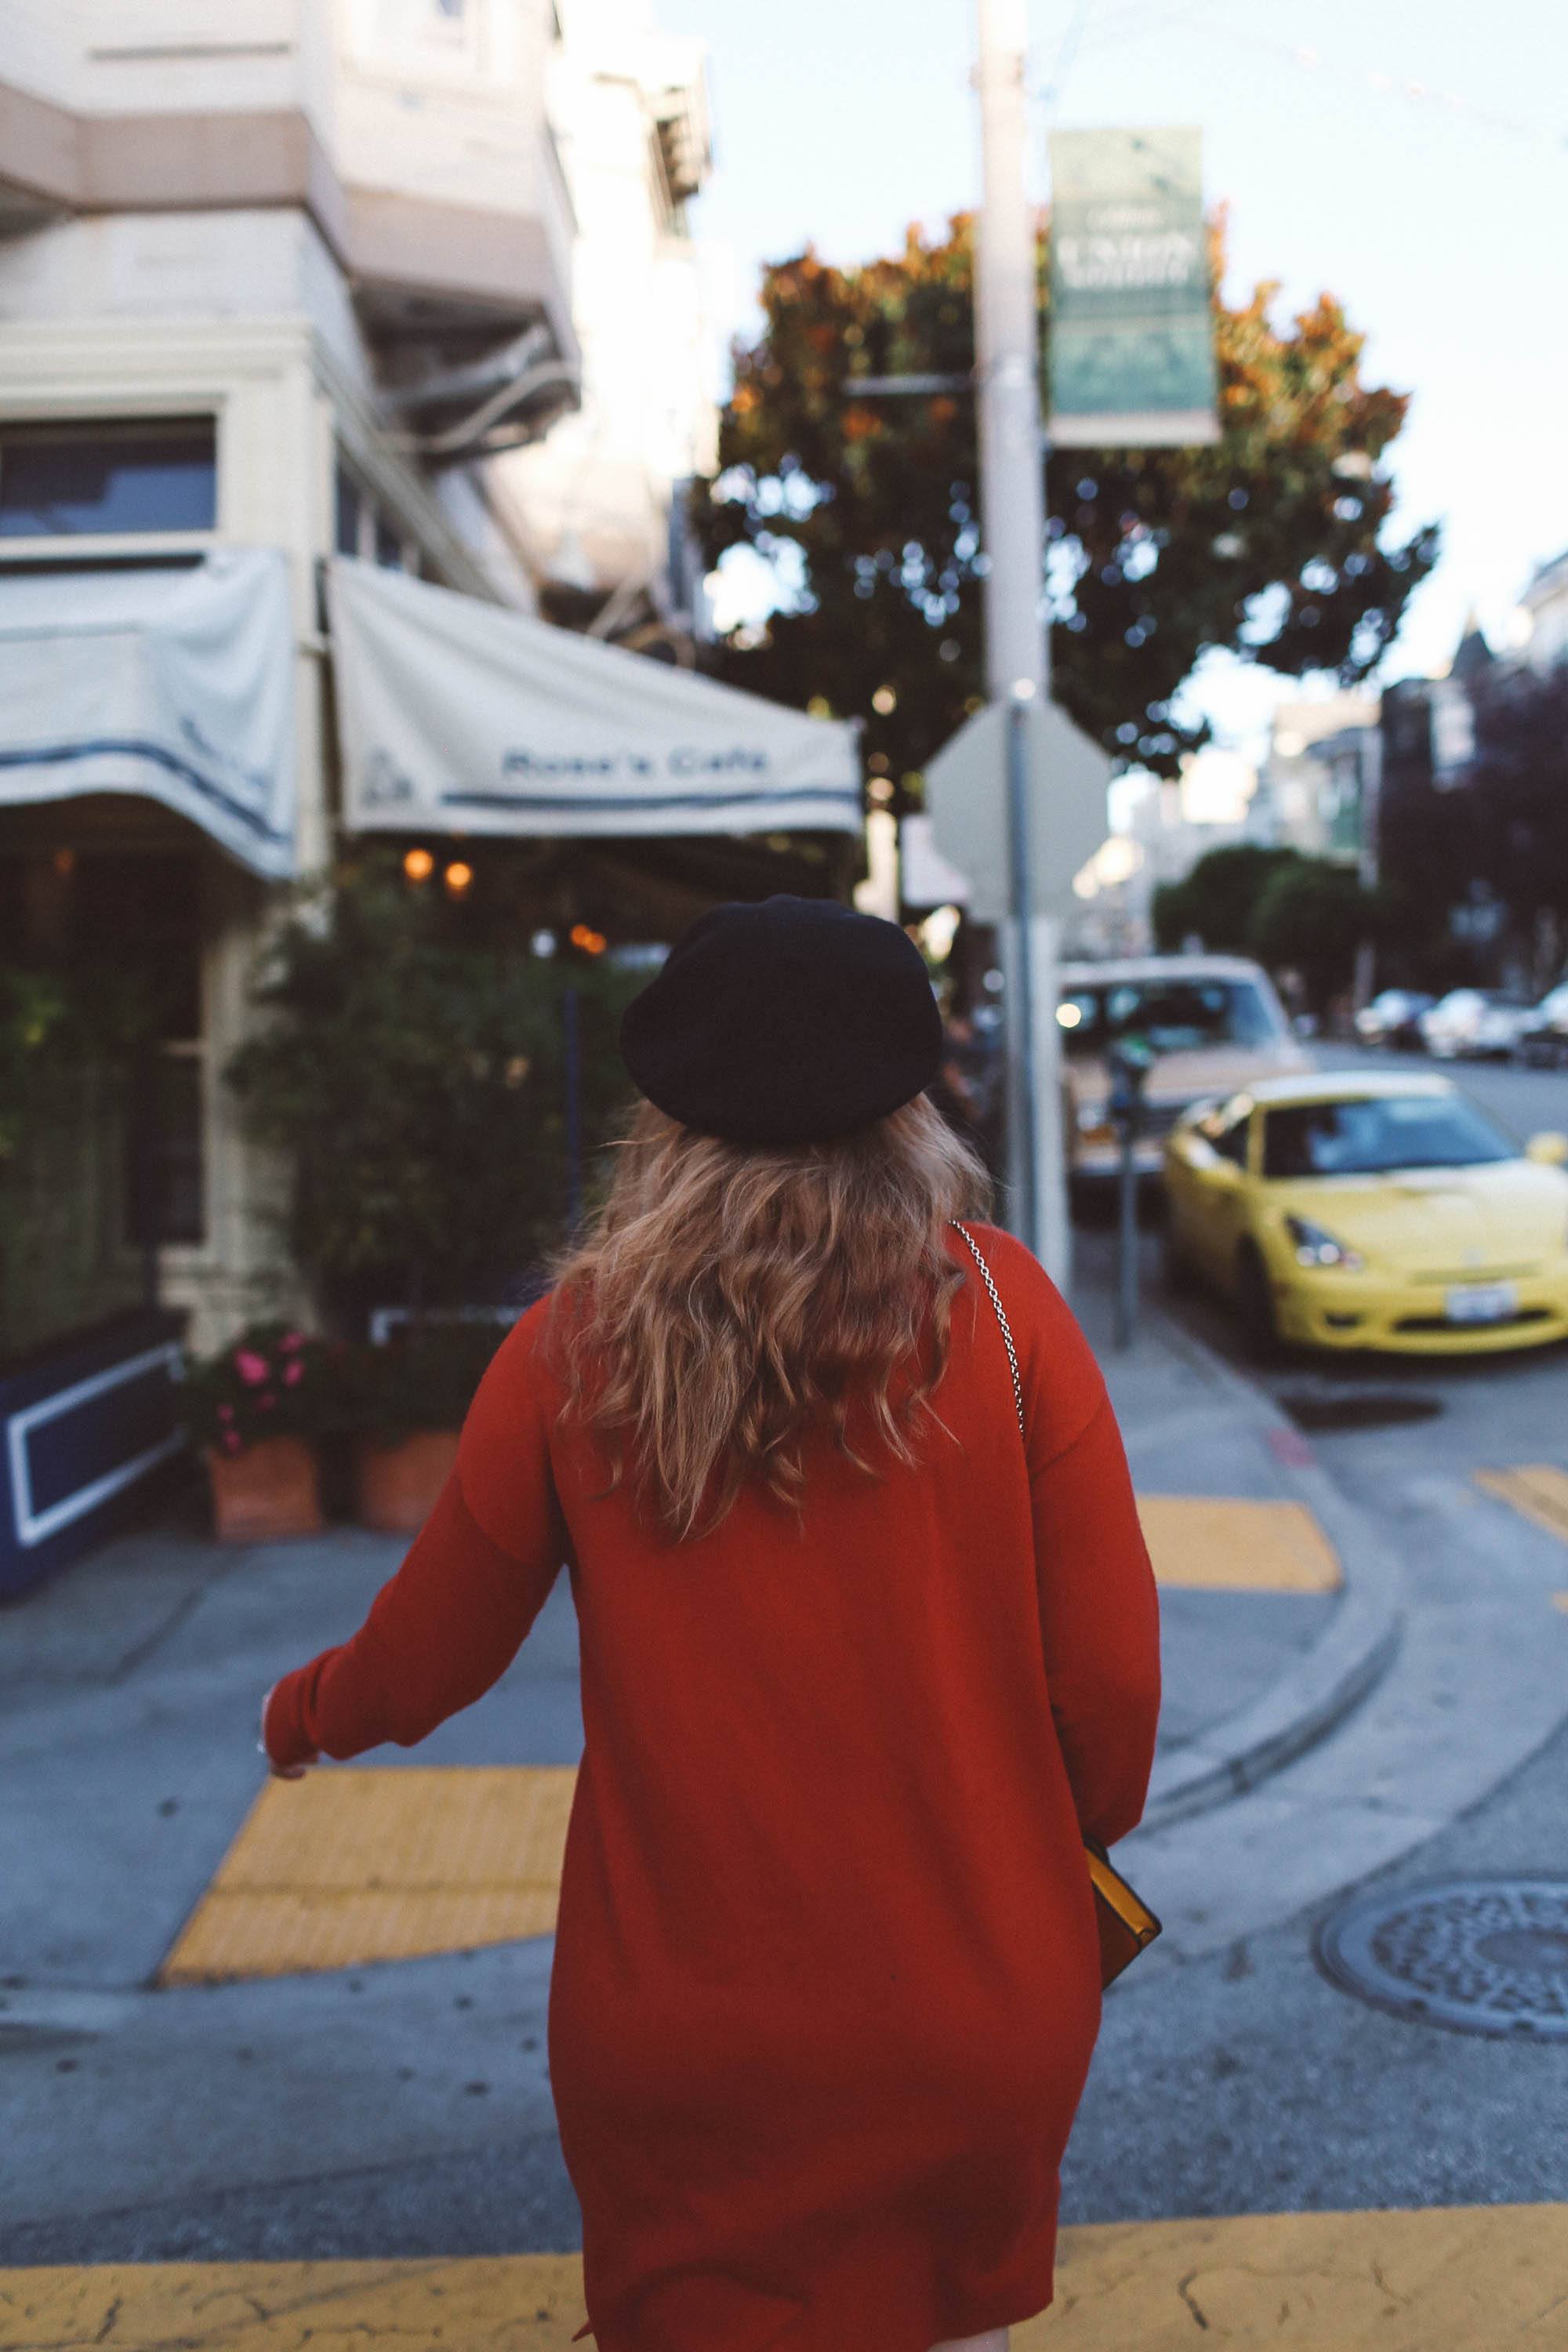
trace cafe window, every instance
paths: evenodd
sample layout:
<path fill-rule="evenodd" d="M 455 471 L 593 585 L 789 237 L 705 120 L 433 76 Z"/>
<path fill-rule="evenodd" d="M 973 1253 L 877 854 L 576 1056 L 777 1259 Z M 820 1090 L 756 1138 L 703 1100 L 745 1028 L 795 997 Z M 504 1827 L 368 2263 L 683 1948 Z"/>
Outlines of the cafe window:
<path fill-rule="evenodd" d="M 401 570 L 405 568 L 405 544 L 401 534 L 384 515 L 378 514 L 375 523 L 374 548 L 375 563 L 384 569 Z"/>
<path fill-rule="evenodd" d="M 112 419 L 0 425 L 0 538 L 30 538 L 211 531 L 216 523 L 216 432 L 213 416 L 137 420 Z"/>
<path fill-rule="evenodd" d="M 334 546 L 338 554 L 356 557 L 360 553 L 363 513 L 365 502 L 359 486 L 353 476 L 340 463 L 335 477 Z"/>
<path fill-rule="evenodd" d="M 195 1041 L 171 1041 L 148 1055 L 146 1090 L 138 1093 L 128 1130 L 124 1191 L 124 1234 L 129 1243 L 197 1244 L 205 1239 L 204 1092 L 201 1050 Z"/>
<path fill-rule="evenodd" d="M 417 571 L 418 552 L 400 522 L 340 459 L 335 471 L 333 542 L 337 553 L 374 562 L 384 569 Z"/>
<path fill-rule="evenodd" d="M 176 856 L 83 856 L 75 867 L 70 925 L 80 954 L 116 974 L 132 1052 L 122 1164 L 121 1230 L 127 1244 L 198 1244 L 205 1234 L 199 877 L 191 857 Z"/>

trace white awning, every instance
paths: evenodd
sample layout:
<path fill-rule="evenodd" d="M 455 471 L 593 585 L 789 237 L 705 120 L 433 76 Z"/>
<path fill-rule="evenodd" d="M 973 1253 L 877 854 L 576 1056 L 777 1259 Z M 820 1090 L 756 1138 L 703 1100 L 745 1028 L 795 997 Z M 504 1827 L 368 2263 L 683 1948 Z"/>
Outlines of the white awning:
<path fill-rule="evenodd" d="M 344 776 L 344 820 L 350 830 L 569 836 L 860 830 L 862 796 L 855 728 L 813 718 L 716 682 L 472 598 L 349 559 L 329 564 L 329 601 Z"/>
<path fill-rule="evenodd" d="M 293 715 L 293 635 L 286 557 L 277 549 L 216 550 L 196 567 L 50 572 L 17 572 L 0 578 L 0 807 L 108 793 L 152 797 L 195 824 L 241 862 L 261 875 L 281 878 L 295 872 L 295 733 Z"/>

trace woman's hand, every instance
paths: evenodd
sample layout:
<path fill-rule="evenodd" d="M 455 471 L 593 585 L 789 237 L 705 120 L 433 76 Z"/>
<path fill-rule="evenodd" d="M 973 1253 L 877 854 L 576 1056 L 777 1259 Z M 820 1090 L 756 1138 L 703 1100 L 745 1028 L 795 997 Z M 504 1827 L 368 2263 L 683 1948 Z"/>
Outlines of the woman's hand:
<path fill-rule="evenodd" d="M 320 1752 L 313 1752 L 307 1759 L 284 1767 L 272 1760 L 266 1740 L 266 1720 L 268 1706 L 278 1685 L 274 1684 L 267 1692 L 262 1701 L 260 1714 L 260 1735 L 257 1743 L 258 1751 L 267 1756 L 271 1777 L 292 1780 L 303 1778 L 310 1764 L 320 1762 Z"/>

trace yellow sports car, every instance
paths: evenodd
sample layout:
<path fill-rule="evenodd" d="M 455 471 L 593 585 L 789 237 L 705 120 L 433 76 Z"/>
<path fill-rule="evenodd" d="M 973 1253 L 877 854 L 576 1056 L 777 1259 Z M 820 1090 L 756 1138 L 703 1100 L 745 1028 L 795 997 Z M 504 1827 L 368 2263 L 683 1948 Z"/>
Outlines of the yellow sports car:
<path fill-rule="evenodd" d="M 1568 1335 L 1568 1138 L 1540 1134 L 1523 1149 L 1444 1077 L 1369 1072 L 1264 1080 L 1220 1103 L 1195 1107 L 1169 1136 L 1165 1154 L 1167 1275 L 1174 1286 L 1204 1278 L 1235 1299 L 1254 1351 L 1265 1356 L 1279 1340 L 1339 1349 L 1465 1354 L 1552 1342 Z"/>

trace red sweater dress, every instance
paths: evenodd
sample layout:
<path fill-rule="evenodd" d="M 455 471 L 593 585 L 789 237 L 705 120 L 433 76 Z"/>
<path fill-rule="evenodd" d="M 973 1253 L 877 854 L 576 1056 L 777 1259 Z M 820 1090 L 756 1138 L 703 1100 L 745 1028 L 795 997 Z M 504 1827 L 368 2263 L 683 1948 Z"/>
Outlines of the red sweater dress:
<path fill-rule="evenodd" d="M 1097 1934 L 1081 1837 L 1115 1842 L 1139 1820 L 1152 1757 L 1158 1699 L 1157 1601 L 1119 1434 L 1097 1366 L 1070 1313 L 1031 1254 L 999 1229 L 975 1224 L 1020 1354 L 1027 1439 L 1021 1446 L 1003 1338 L 962 1238 L 946 1236 L 968 1279 L 952 1307 L 952 1352 L 915 1468 L 884 1454 L 880 1484 L 814 1437 L 805 1519 L 751 1489 L 713 1534 L 678 1547 L 642 1528 L 624 1487 L 604 1499 L 605 1458 L 577 1427 L 555 1428 L 559 1391 L 540 1348 L 551 1299 L 533 1305 L 500 1350 L 466 1423 L 457 1472 L 418 1539 L 353 1639 L 283 1679 L 268 1706 L 267 1744 L 277 1763 L 414 1743 L 497 1681 L 566 1562 L 579 1621 L 584 1748 L 566 1843 L 549 2013 L 549 2057 L 563 2153 L 584 2214 L 584 2287 L 600 2352 L 905 2352 L 1027 2318 L 1050 2302 L 1060 2162 L 1100 2016 Z"/>

